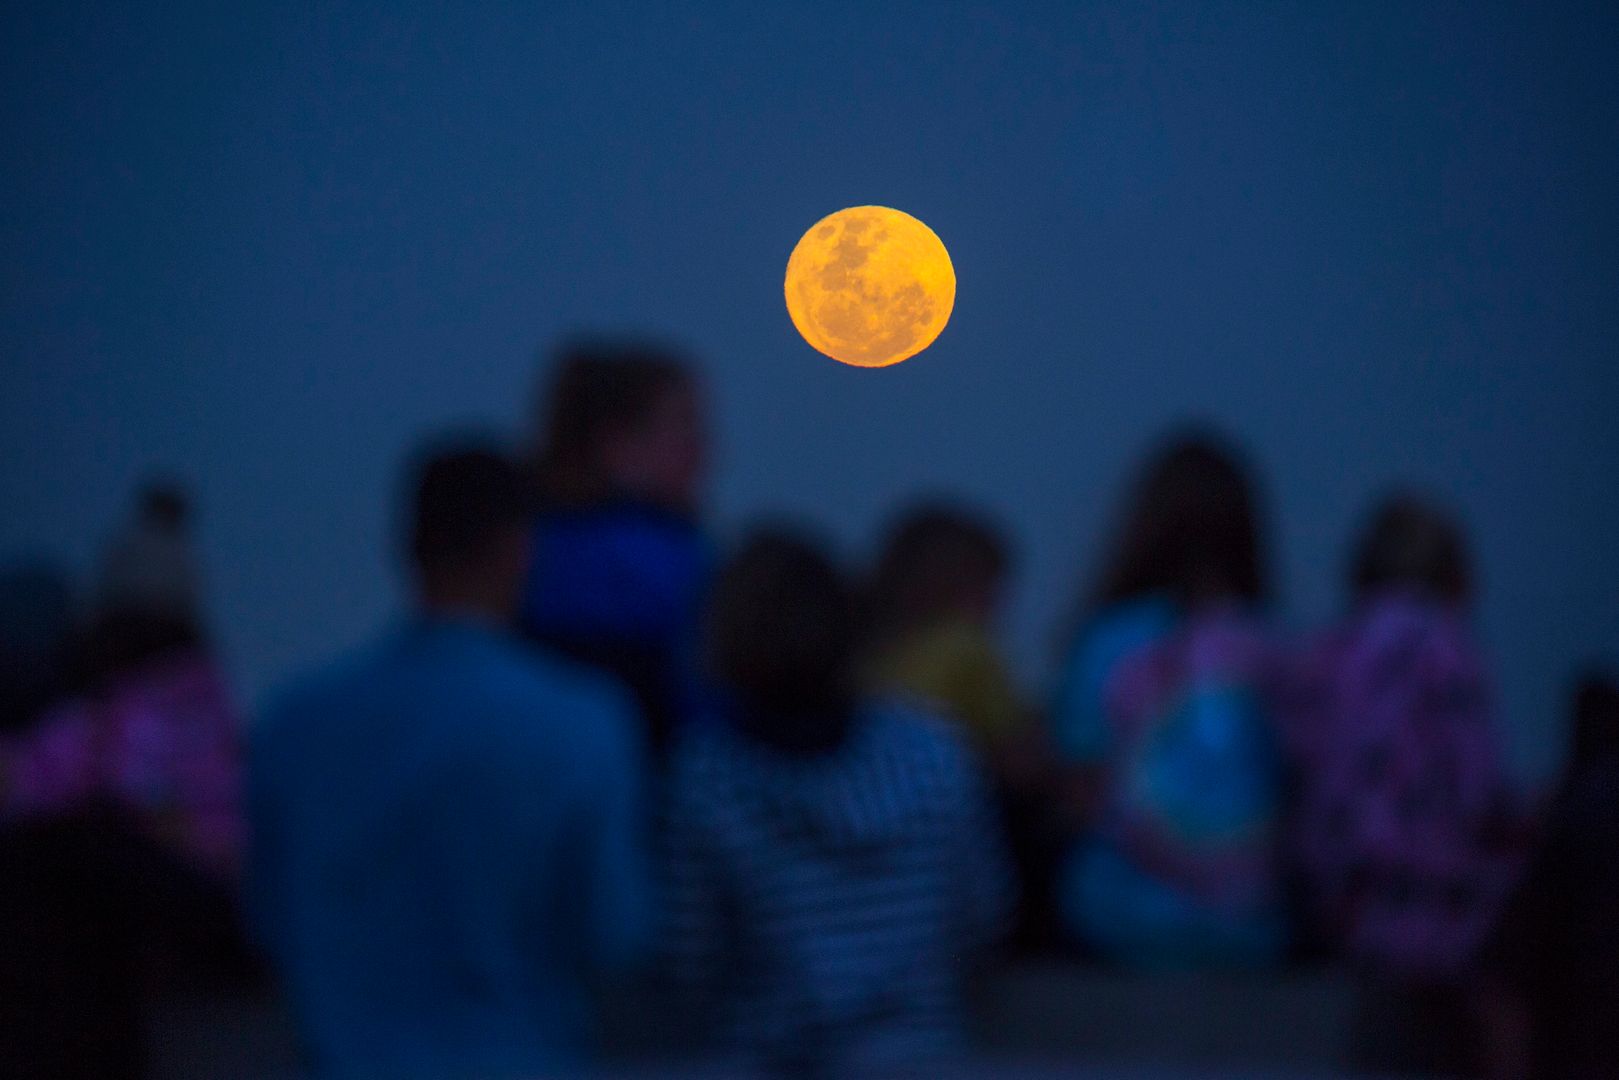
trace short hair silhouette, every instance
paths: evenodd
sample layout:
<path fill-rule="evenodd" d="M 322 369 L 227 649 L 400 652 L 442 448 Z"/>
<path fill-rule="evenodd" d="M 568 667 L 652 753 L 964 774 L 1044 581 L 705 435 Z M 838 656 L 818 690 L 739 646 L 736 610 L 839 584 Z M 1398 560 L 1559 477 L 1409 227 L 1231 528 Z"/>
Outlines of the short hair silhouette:
<path fill-rule="evenodd" d="M 707 659 L 713 675 L 737 696 L 744 709 L 743 724 L 764 741 L 790 750 L 814 750 L 837 743 L 852 694 L 855 617 L 852 591 L 842 572 L 813 544 L 788 531 L 773 529 L 756 532 L 721 569 L 712 591 L 706 626 Z"/>
<path fill-rule="evenodd" d="M 688 360 L 670 348 L 652 343 L 579 339 L 564 346 L 559 353 L 550 378 L 543 388 L 540 410 L 541 428 L 538 464 L 541 485 L 547 497 L 564 502 L 593 498 L 605 493 L 605 480 L 598 473 L 598 458 L 604 441 L 618 431 L 646 420 L 665 394 L 692 386 L 693 377 Z"/>
<path fill-rule="evenodd" d="M 1611 671 L 1592 669 L 1577 682 L 1573 697 L 1573 727 L 1568 757 L 1568 765 L 1587 765 L 1594 762 L 1619 760 L 1619 678 Z"/>
<path fill-rule="evenodd" d="M 421 572 L 458 571 L 474 567 L 506 531 L 526 526 L 533 510 L 527 482 L 512 459 L 490 445 L 460 443 L 429 450 L 420 455 L 414 468 L 408 531 L 408 549 L 412 561 Z"/>
<path fill-rule="evenodd" d="M 967 509 L 941 499 L 919 503 L 902 514 L 889 529 L 873 573 L 868 597 L 873 631 L 878 637 L 903 633 L 949 613 L 951 605 L 964 589 L 993 584 L 1004 576 L 1011 560 L 1008 544 L 995 524 Z"/>
<path fill-rule="evenodd" d="M 1398 493 L 1383 500 L 1375 509 L 1356 544 L 1351 571 L 1351 586 L 1356 597 L 1391 588 L 1406 588 L 1448 603 L 1464 604 L 1472 597 L 1474 585 L 1466 542 L 1460 525 L 1434 501 L 1409 493 Z"/>
<path fill-rule="evenodd" d="M 1270 597 L 1260 511 L 1250 472 L 1241 453 L 1219 437 L 1204 431 L 1192 431 L 1165 442 L 1148 460 L 1128 500 L 1124 516 L 1112 540 L 1107 560 L 1091 599 L 1092 611 L 1155 592 L 1186 606 L 1194 604 L 1211 583 L 1235 597 L 1258 603 Z"/>
<path fill-rule="evenodd" d="M 177 481 L 167 478 L 154 479 L 143 484 L 137 496 L 138 509 L 141 516 L 166 528 L 177 529 L 184 527 L 190 515 L 190 500 L 183 485 Z"/>

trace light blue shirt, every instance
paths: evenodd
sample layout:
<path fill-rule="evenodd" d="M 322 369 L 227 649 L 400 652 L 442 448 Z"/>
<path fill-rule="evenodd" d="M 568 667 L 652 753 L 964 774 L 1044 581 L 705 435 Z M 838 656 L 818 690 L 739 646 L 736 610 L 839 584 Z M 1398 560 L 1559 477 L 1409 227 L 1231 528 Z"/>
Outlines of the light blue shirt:
<path fill-rule="evenodd" d="M 323 1075 L 497 1077 L 556 1072 L 587 1060 L 591 1023 L 588 982 L 633 960 L 649 932 L 651 888 L 642 834 L 644 779 L 636 729 L 626 697 L 611 685 L 471 621 L 422 620 L 279 695 L 250 738 L 249 779 L 253 837 L 249 899 L 258 928 L 290 995 L 312 1065 Z"/>
<path fill-rule="evenodd" d="M 1069 657 L 1052 714 L 1052 729 L 1058 749 L 1070 763 L 1096 765 L 1105 763 L 1109 756 L 1111 733 L 1105 714 L 1105 689 L 1118 664 L 1167 635 L 1177 625 L 1177 607 L 1167 598 L 1152 596 L 1116 605 L 1087 628 Z"/>
<path fill-rule="evenodd" d="M 1117 699 L 1114 685 L 1122 665 L 1161 645 L 1174 634 L 1196 634 L 1199 623 L 1182 617 L 1168 599 L 1151 596 L 1115 605 L 1090 626 L 1071 655 L 1053 715 L 1054 738 L 1067 761 L 1099 767 L 1108 773 L 1109 800 L 1095 829 L 1072 848 L 1058 873 L 1058 906 L 1070 930 L 1112 960 L 1144 968 L 1248 965 L 1275 962 L 1285 945 L 1286 930 L 1279 905 L 1267 899 L 1236 907 L 1212 905 L 1183 882 L 1143 868 L 1119 839 L 1119 824 L 1150 819 L 1177 851 L 1195 863 L 1201 853 L 1231 846 L 1233 836 L 1267 825 L 1276 817 L 1278 767 L 1258 693 L 1248 683 L 1241 652 L 1224 655 L 1233 646 L 1216 644 L 1200 669 L 1184 667 L 1168 700 Z M 1107 711 L 1112 705 L 1151 719 L 1152 729 L 1140 745 L 1121 745 Z"/>

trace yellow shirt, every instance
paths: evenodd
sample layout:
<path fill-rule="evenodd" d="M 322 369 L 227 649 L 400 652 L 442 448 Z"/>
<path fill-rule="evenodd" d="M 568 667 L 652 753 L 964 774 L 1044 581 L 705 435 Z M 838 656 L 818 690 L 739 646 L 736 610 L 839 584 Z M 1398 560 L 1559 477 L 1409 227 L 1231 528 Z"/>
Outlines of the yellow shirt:
<path fill-rule="evenodd" d="M 872 685 L 877 691 L 896 692 L 927 699 L 954 717 L 976 740 L 986 745 L 999 745 L 1026 726 L 1027 718 L 1002 658 L 988 633 L 970 621 L 957 619 L 918 629 L 883 650 L 872 665 Z"/>

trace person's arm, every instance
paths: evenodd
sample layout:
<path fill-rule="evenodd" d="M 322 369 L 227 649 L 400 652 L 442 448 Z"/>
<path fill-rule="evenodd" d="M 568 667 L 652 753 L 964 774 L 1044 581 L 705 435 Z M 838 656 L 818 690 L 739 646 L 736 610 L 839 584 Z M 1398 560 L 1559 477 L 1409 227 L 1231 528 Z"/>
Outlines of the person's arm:
<path fill-rule="evenodd" d="M 43 816 L 66 811 L 91 796 L 95 785 L 95 719 L 89 707 L 77 701 L 44 715 L 25 735 L 6 741 L 3 750 L 4 777 L 0 779 L 0 820 Z"/>
<path fill-rule="evenodd" d="M 581 793 L 590 802 L 583 826 L 580 886 L 583 895 L 587 961 L 596 973 L 610 975 L 634 966 L 649 949 L 653 914 L 653 889 L 650 863 L 647 794 L 650 781 L 629 701 L 615 695 L 599 719 L 600 753 L 595 778 Z"/>
<path fill-rule="evenodd" d="M 1106 784 L 1105 766 L 1111 742 L 1102 696 L 1108 667 L 1093 642 L 1080 645 L 1070 664 L 1050 717 L 1050 735 L 1057 759 L 1054 782 L 1058 823 L 1068 831 L 1077 833 L 1092 825 L 1099 811 Z"/>
<path fill-rule="evenodd" d="M 663 908 L 659 936 L 660 961 L 668 978 L 697 997 L 707 996 L 723 973 L 723 919 L 722 872 L 703 808 L 701 780 L 691 769 L 676 767 L 662 821 L 660 857 Z"/>
<path fill-rule="evenodd" d="M 976 633 L 960 637 L 944 668 L 952 685 L 947 700 L 959 703 L 959 711 L 985 755 L 996 779 L 1013 790 L 1024 792 L 1048 787 L 1052 777 L 1053 754 L 1033 712 L 1024 701 L 1004 661 L 987 635 Z"/>
<path fill-rule="evenodd" d="M 185 709 L 199 729 L 183 750 L 183 757 L 174 763 L 176 804 L 172 809 L 179 850 L 202 861 L 205 868 L 232 882 L 240 877 L 245 856 L 245 817 L 243 783 L 243 725 L 217 666 L 211 659 L 199 658 L 195 669 L 189 675 Z"/>
<path fill-rule="evenodd" d="M 961 747 L 959 821 L 951 836 L 956 855 L 953 864 L 961 892 L 959 914 L 962 945 L 970 950 L 991 944 L 1007 929 L 1016 900 L 1017 887 L 1003 825 L 982 775 L 965 747 Z"/>
<path fill-rule="evenodd" d="M 280 824 L 272 789 L 269 758 L 263 747 L 263 732 L 281 721 L 272 709 L 261 718 L 255 731 L 250 732 L 244 757 L 246 830 L 242 901 L 244 918 L 249 937 L 272 954 L 281 944 L 283 928 L 284 879 L 280 845 Z"/>

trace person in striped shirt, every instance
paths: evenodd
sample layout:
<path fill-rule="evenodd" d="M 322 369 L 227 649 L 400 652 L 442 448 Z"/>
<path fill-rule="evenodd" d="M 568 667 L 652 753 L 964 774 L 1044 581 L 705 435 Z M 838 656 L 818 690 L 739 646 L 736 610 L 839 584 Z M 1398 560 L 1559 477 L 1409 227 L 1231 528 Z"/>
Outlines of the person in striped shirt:
<path fill-rule="evenodd" d="M 663 832 L 665 887 L 664 959 L 682 1000 L 696 1009 L 705 1052 L 736 1067 L 802 1074 L 888 1074 L 960 1053 L 964 1044 L 962 995 L 966 965 L 998 933 L 1009 911 L 1013 888 L 999 830 L 970 749 L 952 725 L 907 706 L 855 696 L 855 618 L 850 586 L 825 555 L 787 533 L 764 533 L 745 544 L 717 580 L 706 624 L 707 660 L 726 698 L 718 717 L 691 730 L 677 748 L 669 783 Z"/>

